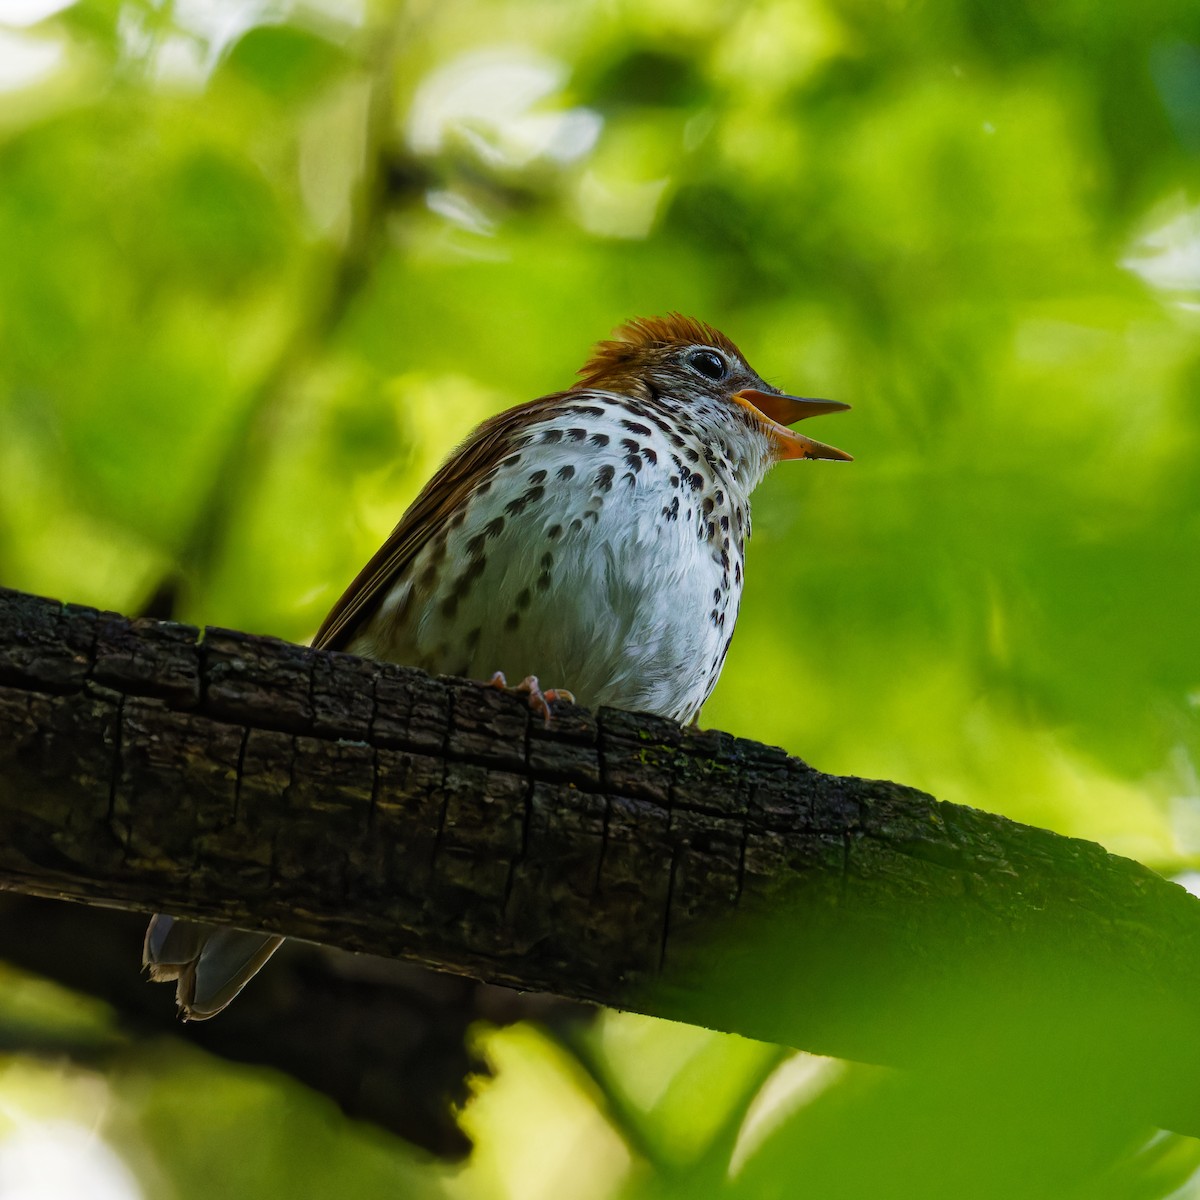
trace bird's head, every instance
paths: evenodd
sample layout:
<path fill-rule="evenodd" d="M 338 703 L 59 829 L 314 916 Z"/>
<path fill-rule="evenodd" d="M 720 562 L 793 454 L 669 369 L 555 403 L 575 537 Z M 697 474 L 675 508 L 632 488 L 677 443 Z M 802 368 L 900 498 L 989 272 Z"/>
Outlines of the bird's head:
<path fill-rule="evenodd" d="M 716 401 L 732 420 L 747 422 L 766 435 L 775 459 L 808 458 L 851 460 L 852 455 L 794 432 L 788 426 L 806 418 L 847 409 L 851 406 L 840 402 L 791 396 L 766 383 L 749 365 L 737 346 L 720 331 L 695 319 L 673 313 L 663 317 L 633 319 L 616 329 L 616 338 L 598 343 L 581 371 L 576 390 L 595 389 L 646 399 L 662 398 L 700 410 Z"/>

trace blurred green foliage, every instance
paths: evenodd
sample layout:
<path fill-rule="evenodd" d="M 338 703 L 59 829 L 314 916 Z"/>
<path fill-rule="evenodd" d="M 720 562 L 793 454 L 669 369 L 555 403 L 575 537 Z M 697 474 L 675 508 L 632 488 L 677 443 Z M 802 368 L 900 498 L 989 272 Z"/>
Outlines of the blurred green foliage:
<path fill-rule="evenodd" d="M 9 585 L 132 612 L 156 595 L 182 618 L 304 639 L 440 460 L 475 422 L 502 407 L 566 385 L 592 343 L 625 317 L 681 309 L 721 326 L 768 377 L 794 390 L 851 401 L 855 411 L 818 433 L 856 453 L 852 467 L 809 462 L 780 470 L 760 489 L 740 631 L 705 723 L 782 745 L 826 770 L 884 776 L 1106 844 L 1171 871 L 1190 868 L 1200 853 L 1200 472 L 1200 11 L 1192 1 L 983 5 L 969 0 L 586 0 L 415 0 L 408 4 L 227 0 L 13 0 L 0 7 L 0 580 Z M 469 1113 L 482 1148 L 473 1168 L 450 1183 L 428 1168 L 403 1186 L 466 1195 L 609 1195 L 618 1187 L 696 1195 L 719 1187 L 745 1102 L 777 1058 L 698 1033 L 610 1016 L 595 1037 L 592 1076 L 527 1030 L 492 1037 L 505 1072 Z M 200 1064 L 190 1093 L 210 1098 L 174 1126 L 180 1075 L 166 1062 L 135 1087 L 114 1081 L 113 1104 L 141 1115 L 140 1152 L 118 1137 L 149 1194 L 200 1194 L 205 1166 L 229 1152 L 251 1166 L 220 1179 L 222 1195 L 314 1194 L 342 1171 L 382 1188 L 404 1153 L 312 1132 L 311 1102 L 276 1084 L 293 1124 L 248 1146 L 229 1114 L 259 1125 L 284 1120 L 238 1073 Z M 827 1181 L 847 1138 L 822 1134 L 821 1104 L 872 1130 L 891 1084 L 865 1083 L 859 1068 L 824 1076 L 803 1138 L 769 1142 L 737 1184 L 748 1195 L 792 1195 L 797 1170 Z M 1136 1146 L 1101 1195 L 1165 1195 L 1186 1180 L 1198 1157 L 1184 1142 Z M 845 1194 L 892 1194 L 879 1174 Z"/>

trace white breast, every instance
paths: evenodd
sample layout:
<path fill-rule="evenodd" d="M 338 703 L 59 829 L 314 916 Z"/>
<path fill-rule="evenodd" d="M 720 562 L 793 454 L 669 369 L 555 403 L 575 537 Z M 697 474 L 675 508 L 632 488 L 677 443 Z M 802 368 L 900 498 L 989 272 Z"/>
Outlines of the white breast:
<path fill-rule="evenodd" d="M 742 589 L 745 541 L 749 535 L 749 490 L 769 465 L 765 446 L 751 445 L 748 471 L 727 428 L 681 438 L 656 407 L 605 393 L 580 393 L 546 419 L 528 428 L 528 436 L 474 492 L 441 544 L 430 542 L 417 554 L 402 587 L 396 588 L 354 644 L 354 651 L 416 664 L 428 670 L 485 679 L 500 669 L 513 681 L 535 673 L 544 686 L 570 688 L 580 702 L 593 707 L 606 704 L 687 721 L 695 716 L 717 680 L 733 631 Z"/>

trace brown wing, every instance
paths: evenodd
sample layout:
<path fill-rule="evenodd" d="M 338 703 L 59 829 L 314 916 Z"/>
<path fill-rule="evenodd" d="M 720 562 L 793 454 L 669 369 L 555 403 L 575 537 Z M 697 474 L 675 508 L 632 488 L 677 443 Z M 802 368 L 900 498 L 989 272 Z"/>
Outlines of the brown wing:
<path fill-rule="evenodd" d="M 331 610 L 311 643 L 314 648 L 346 649 L 352 637 L 396 579 L 403 574 L 422 547 L 445 523 L 479 480 L 510 453 L 529 421 L 542 416 L 569 395 L 561 391 L 510 409 L 482 423 L 427 483 L 380 549 L 370 559 Z"/>

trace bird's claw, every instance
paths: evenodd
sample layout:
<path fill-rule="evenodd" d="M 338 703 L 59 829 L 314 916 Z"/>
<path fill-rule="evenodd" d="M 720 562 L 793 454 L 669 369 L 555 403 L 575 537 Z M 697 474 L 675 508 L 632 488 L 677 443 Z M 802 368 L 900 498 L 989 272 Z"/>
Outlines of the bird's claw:
<path fill-rule="evenodd" d="M 542 690 L 536 675 L 528 675 L 514 688 L 509 688 L 504 672 L 496 671 L 487 685 L 502 690 L 511 690 L 528 695 L 529 707 L 535 712 L 542 716 L 546 727 L 550 726 L 552 718 L 552 706 L 557 703 L 575 703 L 575 698 L 572 692 L 563 688 Z"/>

